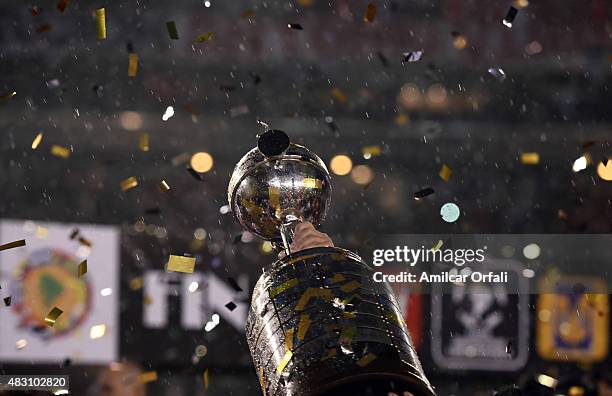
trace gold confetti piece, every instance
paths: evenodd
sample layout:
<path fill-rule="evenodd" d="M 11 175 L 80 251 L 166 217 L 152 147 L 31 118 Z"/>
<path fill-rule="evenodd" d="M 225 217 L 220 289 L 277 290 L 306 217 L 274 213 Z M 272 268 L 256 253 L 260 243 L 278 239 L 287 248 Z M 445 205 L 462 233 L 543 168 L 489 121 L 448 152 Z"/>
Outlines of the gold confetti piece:
<path fill-rule="evenodd" d="M 129 55 L 128 72 L 128 77 L 134 77 L 137 75 L 138 67 L 138 54 L 134 53 L 130 53 Z"/>
<path fill-rule="evenodd" d="M 293 287 L 297 285 L 299 282 L 297 278 L 292 278 L 282 284 L 271 290 L 270 290 L 269 294 L 270 298 L 273 298 L 282 293 L 288 289 Z"/>
<path fill-rule="evenodd" d="M 149 134 L 145 132 L 144 132 L 140 134 L 139 139 L 139 149 L 144 152 L 148 152 L 149 150 Z"/>
<path fill-rule="evenodd" d="M 344 281 L 346 279 L 342 274 L 338 273 L 332 277 L 331 282 L 332 284 Z"/>
<path fill-rule="evenodd" d="M 156 371 L 149 371 L 143 373 L 138 376 L 138 382 L 142 384 L 152 382 L 157 380 L 158 379 L 158 375 Z"/>
<path fill-rule="evenodd" d="M 298 341 L 302 341 L 305 337 L 306 334 L 312 322 L 310 318 L 310 315 L 306 314 L 302 314 L 299 321 L 298 326 L 298 332 L 297 337 Z"/>
<path fill-rule="evenodd" d="M 6 100 L 7 100 L 15 96 L 17 93 L 16 91 L 12 91 L 10 92 L 5 94 L 1 96 L 0 97 L 1 99 Z"/>
<path fill-rule="evenodd" d="M 467 45 L 467 39 L 464 35 L 458 34 L 454 37 L 453 42 L 453 44 L 455 48 L 460 50 L 464 49 Z"/>
<path fill-rule="evenodd" d="M 53 145 L 51 148 L 51 154 L 58 157 L 66 159 L 70 156 L 70 150 L 67 148 L 57 145 Z"/>
<path fill-rule="evenodd" d="M 105 335 L 106 331 L 106 325 L 102 324 L 98 325 L 95 325 L 90 328 L 90 336 L 89 334 L 90 339 L 97 339 L 101 338 Z"/>
<path fill-rule="evenodd" d="M 310 178 L 305 178 L 303 181 L 303 183 L 304 187 L 314 189 L 321 189 L 322 187 L 322 181 L 318 179 Z"/>
<path fill-rule="evenodd" d="M 41 132 L 37 134 L 32 143 L 31 146 L 32 149 L 37 149 L 37 148 L 41 142 L 43 137 L 43 133 Z"/>
<path fill-rule="evenodd" d="M 525 165 L 535 165 L 539 164 L 540 159 L 539 154 L 540 153 L 534 152 L 524 152 L 526 153 L 521 153 L 520 162 Z"/>
<path fill-rule="evenodd" d="M 87 260 L 85 260 L 78 264 L 77 270 L 79 279 L 82 276 L 87 273 Z"/>
<path fill-rule="evenodd" d="M 100 40 L 106 39 L 106 31 L 105 12 L 105 8 L 101 8 L 96 10 L 98 38 Z"/>
<path fill-rule="evenodd" d="M 312 297 L 320 297 L 325 298 L 330 300 L 334 297 L 332 292 L 330 289 L 318 288 L 308 288 L 300 298 L 295 308 L 296 311 L 300 311 L 304 309 L 307 304 Z"/>
<path fill-rule="evenodd" d="M 208 390 L 209 384 L 209 369 L 206 369 L 203 374 L 203 382 L 205 391 Z"/>
<path fill-rule="evenodd" d="M 320 361 L 324 361 L 328 359 L 337 355 L 337 350 L 335 347 L 327 350 L 325 355 L 320 359 Z"/>
<path fill-rule="evenodd" d="M 162 192 L 166 192 L 170 190 L 170 186 L 168 184 L 165 180 L 162 180 L 160 184 L 160 188 Z"/>
<path fill-rule="evenodd" d="M 196 38 L 193 42 L 193 44 L 198 44 L 212 39 L 213 35 L 213 32 L 207 32 L 196 37 Z"/>
<path fill-rule="evenodd" d="M 293 328 L 289 329 L 288 329 L 285 335 L 285 349 L 287 350 L 291 350 L 293 346 L 293 340 L 295 329 Z"/>
<path fill-rule="evenodd" d="M 122 181 L 120 184 L 122 191 L 126 191 L 135 187 L 138 186 L 138 179 L 137 181 L 136 177 L 132 176 Z"/>
<path fill-rule="evenodd" d="M 362 154 L 365 159 L 368 159 L 372 157 L 380 155 L 382 152 L 382 150 L 380 146 L 375 145 L 373 146 L 366 146 L 362 148 Z"/>
<path fill-rule="evenodd" d="M 270 207 L 276 210 L 280 208 L 280 192 L 278 187 L 273 186 L 269 186 L 269 203 Z"/>
<path fill-rule="evenodd" d="M 143 301 L 144 305 L 150 305 L 152 302 L 152 298 L 147 294 L 143 296 Z"/>
<path fill-rule="evenodd" d="M 277 374 L 281 374 L 291 359 L 293 354 L 291 350 L 287 350 L 284 355 L 282 359 L 278 365 L 276 370 Z"/>
<path fill-rule="evenodd" d="M 141 277 L 138 277 L 131 279 L 129 283 L 129 286 L 131 290 L 138 290 L 142 288 L 143 286 L 143 278 Z"/>
<path fill-rule="evenodd" d="M 367 353 L 367 354 L 361 357 L 356 363 L 358 366 L 363 367 L 367 366 L 369 364 L 378 357 L 375 354 L 371 353 Z"/>
<path fill-rule="evenodd" d="M 332 92 L 331 93 L 333 97 L 337 100 L 342 103 L 346 103 L 348 99 L 346 95 L 338 88 L 333 88 Z"/>
<path fill-rule="evenodd" d="M 442 240 L 438 240 L 438 242 L 430 249 L 432 252 L 436 252 L 437 251 L 443 246 L 443 242 Z"/>
<path fill-rule="evenodd" d="M 195 268 L 196 261 L 196 257 L 187 257 L 175 255 L 170 255 L 166 270 L 169 271 L 176 272 L 189 273 L 193 273 Z"/>
<path fill-rule="evenodd" d="M 343 312 L 343 317 L 349 319 L 354 319 L 356 317 L 356 313 L 354 312 Z"/>
<path fill-rule="evenodd" d="M 178 40 L 179 39 L 178 32 L 177 30 L 175 21 L 170 21 L 166 23 L 166 25 L 168 32 L 170 38 L 174 40 Z"/>
<path fill-rule="evenodd" d="M 452 174 L 452 169 L 445 164 L 443 164 L 439 172 L 439 177 L 443 180 L 447 182 Z"/>
<path fill-rule="evenodd" d="M 365 22 L 372 23 L 376 15 L 377 10 L 375 5 L 371 3 L 367 5 L 364 16 L 363 18 Z"/>
<path fill-rule="evenodd" d="M 348 293 L 349 293 L 357 289 L 361 286 L 361 283 L 355 280 L 341 286 L 340 288 L 343 292 Z"/>
<path fill-rule="evenodd" d="M 56 307 L 54 307 L 48 314 L 44 319 L 45 323 L 50 327 L 52 327 L 55 325 L 56 321 L 58 318 L 63 312 L 62 310 Z"/>
<path fill-rule="evenodd" d="M 406 124 L 409 120 L 409 118 L 405 113 L 401 113 L 396 116 L 394 121 L 398 126 L 402 126 Z"/>
<path fill-rule="evenodd" d="M 0 245 L 0 251 L 5 250 L 6 250 L 18 247 L 25 246 L 26 243 L 25 240 L 16 240 L 18 241 L 11 242 L 6 244 Z"/>

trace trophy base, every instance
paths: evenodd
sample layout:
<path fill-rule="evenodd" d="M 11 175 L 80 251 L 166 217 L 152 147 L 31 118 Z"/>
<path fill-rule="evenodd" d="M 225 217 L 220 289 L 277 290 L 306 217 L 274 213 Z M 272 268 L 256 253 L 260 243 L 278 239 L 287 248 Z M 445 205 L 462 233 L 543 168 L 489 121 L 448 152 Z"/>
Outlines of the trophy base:
<path fill-rule="evenodd" d="M 247 339 L 264 395 L 378 395 L 387 396 L 394 393 L 398 395 L 429 396 L 435 395 L 423 372 L 394 295 L 387 284 L 373 282 L 373 270 L 354 253 L 340 248 L 313 248 L 300 251 L 283 258 L 264 270 L 254 289 L 246 330 Z"/>

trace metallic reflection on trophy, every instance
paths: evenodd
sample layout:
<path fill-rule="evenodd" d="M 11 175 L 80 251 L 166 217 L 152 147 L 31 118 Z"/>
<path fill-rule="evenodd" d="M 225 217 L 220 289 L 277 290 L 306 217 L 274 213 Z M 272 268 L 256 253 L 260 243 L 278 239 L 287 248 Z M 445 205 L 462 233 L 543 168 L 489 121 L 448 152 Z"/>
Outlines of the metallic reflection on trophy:
<path fill-rule="evenodd" d="M 248 152 L 236 166 L 229 185 L 228 196 L 232 210 L 243 227 L 285 250 L 287 256 L 267 267 L 254 288 L 246 329 L 247 340 L 264 395 L 398 395 L 429 396 L 435 394 L 423 372 L 396 299 L 387 284 L 373 282 L 372 269 L 353 253 L 341 248 L 313 248 L 291 253 L 289 248 L 295 225 L 306 220 L 317 226 L 324 218 L 330 204 L 331 192 L 330 175 L 323 161 L 305 147 L 291 143 L 284 131 L 270 130 L 260 136 L 257 147 Z"/>

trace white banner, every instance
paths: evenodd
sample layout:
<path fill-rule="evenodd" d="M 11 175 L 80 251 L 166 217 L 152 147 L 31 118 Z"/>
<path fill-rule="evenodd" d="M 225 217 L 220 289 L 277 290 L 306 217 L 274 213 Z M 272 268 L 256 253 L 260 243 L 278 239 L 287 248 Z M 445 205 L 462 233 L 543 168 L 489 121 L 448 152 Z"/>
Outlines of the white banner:
<path fill-rule="evenodd" d="M 117 359 L 119 330 L 118 309 L 120 251 L 119 246 L 119 230 L 115 227 L 93 225 L 8 220 L 0 222 L 0 244 L 25 239 L 27 245 L 0 252 L 0 296 L 4 301 L 0 302 L 0 362 L 61 362 L 68 358 L 76 362 L 91 363 L 104 363 Z M 55 306 L 63 311 L 52 327 L 45 323 L 45 317 Z M 87 259 L 87 273 L 80 278 L 78 272 L 79 264 Z M 8 302 L 10 296 L 10 306 L 6 306 Z"/>

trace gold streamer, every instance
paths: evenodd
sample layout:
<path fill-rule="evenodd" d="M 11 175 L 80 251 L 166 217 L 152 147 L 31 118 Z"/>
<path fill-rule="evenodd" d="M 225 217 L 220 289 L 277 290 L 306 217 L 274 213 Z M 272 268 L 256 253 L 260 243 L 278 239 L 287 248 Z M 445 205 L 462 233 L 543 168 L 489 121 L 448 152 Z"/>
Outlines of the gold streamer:
<path fill-rule="evenodd" d="M 41 132 L 37 134 L 37 135 L 33 141 L 31 145 L 32 150 L 33 149 L 37 149 L 37 148 L 41 142 L 43 137 L 43 133 Z"/>
<path fill-rule="evenodd" d="M 77 270 L 79 279 L 82 276 L 87 273 L 87 260 L 85 260 L 78 264 Z"/>
<path fill-rule="evenodd" d="M 195 268 L 196 258 L 194 257 L 187 257 L 175 255 L 170 255 L 166 270 L 169 271 L 187 273 L 193 273 Z"/>
<path fill-rule="evenodd" d="M 142 384 L 155 381 L 158 379 L 158 375 L 156 371 L 150 371 L 142 373 L 138 377 L 138 382 Z"/>
<path fill-rule="evenodd" d="M 98 39 L 101 40 L 106 39 L 106 33 L 105 12 L 105 8 L 101 8 L 96 10 L 97 23 Z"/>
<path fill-rule="evenodd" d="M 138 186 L 138 179 L 137 181 L 136 177 L 132 176 L 122 181 L 120 184 L 122 191 L 126 191 L 135 187 Z"/>
<path fill-rule="evenodd" d="M 439 172 L 439 177 L 445 181 L 448 181 L 452 173 L 452 169 L 445 164 L 443 164 Z"/>
<path fill-rule="evenodd" d="M 44 319 L 45 323 L 50 327 L 52 327 L 55 325 L 56 321 L 58 318 L 63 312 L 62 310 L 57 307 L 54 307 L 47 315 Z"/>
<path fill-rule="evenodd" d="M 53 145 L 51 148 L 51 153 L 55 156 L 60 157 L 65 159 L 69 157 L 70 155 L 70 150 L 64 147 L 57 145 Z"/>
<path fill-rule="evenodd" d="M 138 69 L 138 55 L 135 53 L 131 53 L 129 54 L 128 75 L 130 77 L 135 77 L 137 73 Z"/>

